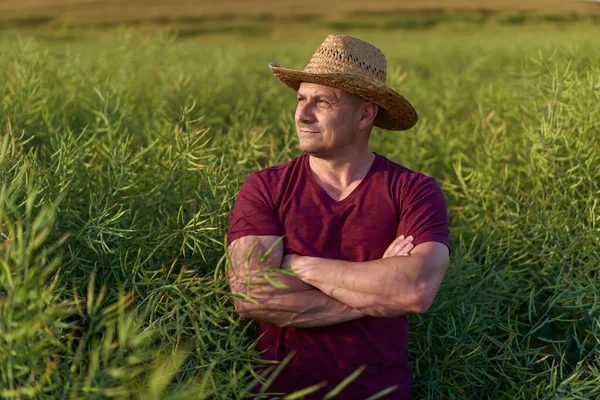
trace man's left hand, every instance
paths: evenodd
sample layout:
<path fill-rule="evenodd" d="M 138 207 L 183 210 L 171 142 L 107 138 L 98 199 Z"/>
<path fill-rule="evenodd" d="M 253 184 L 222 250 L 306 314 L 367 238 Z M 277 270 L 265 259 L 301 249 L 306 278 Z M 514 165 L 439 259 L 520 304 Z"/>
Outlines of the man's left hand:
<path fill-rule="evenodd" d="M 390 244 L 386 250 L 382 258 L 386 258 L 394 256 L 409 256 L 411 251 L 414 247 L 413 243 L 412 243 L 414 239 L 412 235 L 407 236 L 401 235 Z"/>

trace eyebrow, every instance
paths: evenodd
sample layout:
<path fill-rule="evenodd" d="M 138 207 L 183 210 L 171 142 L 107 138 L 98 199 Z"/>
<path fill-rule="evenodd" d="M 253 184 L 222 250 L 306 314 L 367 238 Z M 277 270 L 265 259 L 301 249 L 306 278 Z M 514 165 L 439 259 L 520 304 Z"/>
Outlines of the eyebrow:
<path fill-rule="evenodd" d="M 297 92 L 297 97 L 303 97 L 301 98 L 311 97 L 316 99 L 317 100 L 325 100 L 329 101 L 333 103 L 339 101 L 338 97 L 332 94 L 324 93 L 318 93 L 312 96 Z"/>

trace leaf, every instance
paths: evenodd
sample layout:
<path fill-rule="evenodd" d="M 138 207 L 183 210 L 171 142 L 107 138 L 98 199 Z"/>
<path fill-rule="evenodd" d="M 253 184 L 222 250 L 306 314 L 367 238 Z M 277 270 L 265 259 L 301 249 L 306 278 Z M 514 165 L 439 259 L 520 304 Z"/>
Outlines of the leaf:
<path fill-rule="evenodd" d="M 336 396 L 353 381 L 366 369 L 366 365 L 362 365 L 356 370 L 342 381 L 332 390 L 323 397 L 323 400 L 330 400 Z"/>

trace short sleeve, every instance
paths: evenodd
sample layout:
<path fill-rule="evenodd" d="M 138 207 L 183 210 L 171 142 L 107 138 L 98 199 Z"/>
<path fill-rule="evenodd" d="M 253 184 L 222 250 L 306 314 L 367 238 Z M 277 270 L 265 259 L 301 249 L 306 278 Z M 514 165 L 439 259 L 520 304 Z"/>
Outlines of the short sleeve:
<path fill-rule="evenodd" d="M 439 242 L 445 244 L 450 250 L 447 207 L 444 195 L 441 189 L 434 178 L 428 177 L 415 181 L 401 197 L 402 201 L 400 215 L 400 220 L 397 232 L 397 237 L 401 235 L 412 235 L 414 239 L 413 243 L 415 246 L 422 243 L 433 241 Z"/>
<path fill-rule="evenodd" d="M 253 172 L 250 176 L 242 185 L 240 189 L 233 209 L 229 216 L 228 239 L 228 244 L 241 237 L 251 235 L 262 235 L 283 236 L 281 225 L 278 219 L 278 211 L 276 206 L 271 197 L 269 189 L 264 181 L 257 172 Z"/>

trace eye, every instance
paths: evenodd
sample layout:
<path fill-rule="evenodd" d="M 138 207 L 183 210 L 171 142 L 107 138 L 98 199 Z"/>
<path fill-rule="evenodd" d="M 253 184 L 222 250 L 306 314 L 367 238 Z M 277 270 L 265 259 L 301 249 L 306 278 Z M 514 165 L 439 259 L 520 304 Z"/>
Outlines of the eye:
<path fill-rule="evenodd" d="M 319 100 L 318 99 L 317 104 L 320 108 L 329 108 L 331 104 L 328 101 L 324 100 Z"/>
<path fill-rule="evenodd" d="M 305 101 L 304 100 L 304 98 L 300 96 L 297 97 L 297 102 Z"/>

